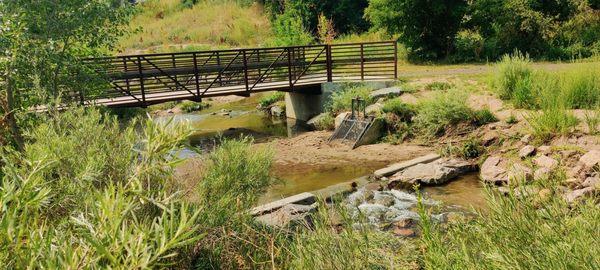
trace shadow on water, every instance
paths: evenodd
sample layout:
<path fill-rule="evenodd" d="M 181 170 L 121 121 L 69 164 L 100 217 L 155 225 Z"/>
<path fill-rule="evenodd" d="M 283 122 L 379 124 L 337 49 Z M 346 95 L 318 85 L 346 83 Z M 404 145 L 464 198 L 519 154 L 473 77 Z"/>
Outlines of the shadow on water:
<path fill-rule="evenodd" d="M 457 206 L 467 210 L 475 209 L 478 210 L 484 210 L 486 206 L 484 187 L 479 178 L 478 173 L 470 173 L 459 177 L 459 178 L 444 185 L 427 187 L 423 188 L 423 190 L 427 197 L 443 202 L 446 205 Z"/>

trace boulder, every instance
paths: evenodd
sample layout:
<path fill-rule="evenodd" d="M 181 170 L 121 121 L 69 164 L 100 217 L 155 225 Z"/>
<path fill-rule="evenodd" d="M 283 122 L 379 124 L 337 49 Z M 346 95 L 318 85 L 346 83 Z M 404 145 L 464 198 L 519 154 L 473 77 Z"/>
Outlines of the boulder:
<path fill-rule="evenodd" d="M 505 166 L 502 165 L 502 158 L 499 156 L 492 156 L 487 158 L 481 166 L 480 171 L 480 176 L 483 181 L 496 184 L 505 183 L 509 180 L 507 171 Z"/>
<path fill-rule="evenodd" d="M 533 180 L 534 174 L 532 169 L 524 165 L 517 163 L 513 163 L 515 164 L 511 165 L 509 170 L 508 171 L 508 177 L 510 182 L 520 183 L 521 182 L 528 182 L 532 180 Z"/>
<path fill-rule="evenodd" d="M 322 113 L 308 120 L 306 123 L 308 126 L 314 129 L 321 120 L 327 117 L 328 117 L 329 113 Z"/>
<path fill-rule="evenodd" d="M 375 115 L 380 112 L 381 112 L 383 108 L 383 104 L 379 103 L 375 103 L 371 105 L 370 105 L 365 108 L 365 111 L 367 115 Z"/>
<path fill-rule="evenodd" d="M 486 132 L 481 138 L 481 141 L 484 146 L 489 146 L 498 141 L 499 137 L 499 133 L 496 131 L 491 130 L 491 131 Z"/>
<path fill-rule="evenodd" d="M 443 184 L 473 169 L 473 164 L 464 161 L 452 160 L 439 160 L 430 163 L 418 164 L 396 174 L 390 178 L 391 184 L 402 184 L 405 186 L 410 186 L 417 183 L 429 185 L 436 184 Z"/>
<path fill-rule="evenodd" d="M 398 96 L 402 94 L 402 90 L 400 87 L 397 86 L 393 87 L 385 88 L 373 91 L 370 93 L 370 97 L 373 99 L 382 98 L 380 97 Z"/>
<path fill-rule="evenodd" d="M 564 198 L 568 203 L 572 203 L 586 196 L 593 194 L 595 188 L 591 187 L 587 187 L 580 189 L 571 191 L 564 194 Z"/>
<path fill-rule="evenodd" d="M 594 150 L 593 150 L 580 157 L 579 161 L 580 161 L 584 166 L 588 168 L 592 168 L 600 164 L 600 151 Z"/>
<path fill-rule="evenodd" d="M 537 148 L 537 152 L 542 154 L 546 154 L 551 152 L 551 147 L 546 145 L 542 145 L 544 146 L 540 146 Z"/>
<path fill-rule="evenodd" d="M 317 210 L 317 203 L 314 204 L 308 205 L 288 204 L 277 210 L 273 212 L 260 216 L 256 217 L 257 221 L 271 227 L 275 227 L 280 228 L 290 226 L 301 225 L 306 224 L 310 224 L 311 220 L 309 215 Z"/>
<path fill-rule="evenodd" d="M 281 106 L 275 105 L 270 108 L 270 114 L 273 116 L 280 117 L 285 115 L 285 111 Z"/>
<path fill-rule="evenodd" d="M 535 157 L 533 161 L 537 166 L 547 168 L 551 170 L 557 167 L 559 162 L 554 159 L 544 155 L 540 155 L 542 156 Z"/>
<path fill-rule="evenodd" d="M 534 154 L 536 149 L 535 148 L 535 147 L 531 145 L 527 145 L 520 149 L 519 153 L 518 151 L 518 156 L 521 158 L 525 158 L 530 156 Z"/>
<path fill-rule="evenodd" d="M 391 195 L 385 194 L 380 192 L 376 192 L 373 198 L 373 203 L 389 207 L 395 204 L 395 198 Z"/>
<path fill-rule="evenodd" d="M 339 114 L 335 117 L 335 129 L 337 129 L 341 124 L 346 117 L 352 113 L 349 112 L 343 112 Z"/>

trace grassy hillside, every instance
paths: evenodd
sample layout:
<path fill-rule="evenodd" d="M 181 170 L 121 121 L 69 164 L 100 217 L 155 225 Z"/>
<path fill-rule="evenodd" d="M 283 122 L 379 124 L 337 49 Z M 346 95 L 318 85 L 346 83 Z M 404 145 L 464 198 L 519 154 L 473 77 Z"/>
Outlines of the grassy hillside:
<path fill-rule="evenodd" d="M 181 5 L 181 0 L 151 0 L 140 4 L 140 12 L 131 22 L 132 29 L 140 29 L 137 33 L 131 35 L 121 41 L 121 51 L 125 53 L 207 49 L 212 48 L 252 46 L 261 45 L 271 37 L 271 28 L 270 23 L 261 6 L 256 4 L 248 6 L 244 6 L 232 0 L 212 0 L 202 1 L 189 9 Z"/>

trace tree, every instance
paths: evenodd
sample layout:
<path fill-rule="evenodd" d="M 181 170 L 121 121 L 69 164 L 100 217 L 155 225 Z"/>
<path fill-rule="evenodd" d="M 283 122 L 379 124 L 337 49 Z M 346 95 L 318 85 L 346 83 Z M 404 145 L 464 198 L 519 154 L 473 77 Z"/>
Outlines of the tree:
<path fill-rule="evenodd" d="M 70 99 L 76 93 L 92 93 L 104 86 L 93 72 L 80 63 L 82 58 L 107 54 L 113 50 L 119 38 L 127 32 L 127 24 L 135 8 L 126 0 L 12 0 L 0 2 L 0 58 L 1 96 L 4 100 L 2 110 L 7 123 L 11 131 L 13 140 L 19 142 L 20 137 L 15 115 L 21 110 L 36 105 L 47 104 L 56 99 Z"/>
<path fill-rule="evenodd" d="M 374 29 L 382 29 L 386 31 L 390 34 L 400 34 L 400 39 L 412 52 L 416 56 L 423 59 L 438 59 L 448 56 L 452 50 L 453 39 L 460 27 L 461 23 L 466 11 L 467 4 L 467 0 L 369 0 L 369 5 L 365 12 L 366 17 L 373 25 Z"/>

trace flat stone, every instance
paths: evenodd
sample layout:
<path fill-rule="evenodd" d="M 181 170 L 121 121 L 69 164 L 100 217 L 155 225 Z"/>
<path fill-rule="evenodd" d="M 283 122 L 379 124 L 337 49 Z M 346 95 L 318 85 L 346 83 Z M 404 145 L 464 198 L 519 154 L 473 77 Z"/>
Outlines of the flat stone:
<path fill-rule="evenodd" d="M 442 157 L 436 153 L 432 153 L 427 155 L 420 157 L 407 161 L 393 164 L 385 168 L 379 169 L 374 172 L 375 177 L 379 178 L 392 175 L 400 171 L 416 165 L 418 164 L 432 162 Z"/>
<path fill-rule="evenodd" d="M 369 94 L 371 98 L 376 99 L 381 97 L 398 96 L 402 94 L 402 90 L 400 87 L 396 86 L 397 87 L 393 87 L 385 88 L 373 91 Z"/>
<path fill-rule="evenodd" d="M 535 148 L 535 147 L 531 145 L 527 145 L 520 149 L 518 156 L 521 158 L 525 158 L 530 156 L 534 154 L 536 149 Z"/>
<path fill-rule="evenodd" d="M 310 220 L 309 215 L 315 211 L 317 207 L 317 203 L 310 205 L 304 205 L 290 204 L 286 205 L 279 209 L 273 212 L 269 213 L 256 217 L 257 221 L 271 227 L 279 227 L 277 228 L 286 227 L 292 225 L 310 224 Z"/>
<path fill-rule="evenodd" d="M 394 185 L 394 184 L 399 182 L 405 184 L 404 186 L 408 186 L 419 183 L 429 185 L 438 184 L 442 184 L 447 182 L 466 172 L 470 169 L 470 164 L 466 162 L 448 161 L 448 165 L 443 161 L 438 160 L 430 163 L 418 164 L 408 168 L 390 177 L 390 184 Z"/>
<path fill-rule="evenodd" d="M 496 131 L 488 131 L 482 136 L 481 141 L 484 146 L 488 146 L 492 144 L 497 141 L 498 141 L 499 137 L 499 133 Z"/>
<path fill-rule="evenodd" d="M 547 168 L 552 170 L 558 166 L 558 161 L 557 161 L 554 159 L 544 155 L 540 155 L 542 156 L 535 157 L 533 161 L 537 166 Z"/>
<path fill-rule="evenodd" d="M 252 216 L 263 215 L 263 214 L 273 212 L 289 204 L 310 205 L 316 202 L 316 197 L 311 193 L 305 192 L 279 200 L 256 207 L 251 210 L 250 213 Z"/>
<path fill-rule="evenodd" d="M 416 225 L 416 220 L 415 220 L 411 218 L 403 218 L 393 223 L 393 227 L 394 226 L 397 228 L 410 228 Z"/>
<path fill-rule="evenodd" d="M 565 183 L 568 187 L 573 188 L 579 187 L 582 184 L 580 179 L 576 178 L 569 178 L 565 180 Z"/>
<path fill-rule="evenodd" d="M 600 151 L 594 150 L 592 150 L 587 153 L 580 158 L 579 161 L 584 164 L 587 168 L 592 168 L 600 164 Z"/>
<path fill-rule="evenodd" d="M 416 235 L 416 234 L 415 230 L 407 228 L 394 228 L 393 233 L 395 234 L 393 235 L 404 237 L 415 237 Z"/>
<path fill-rule="evenodd" d="M 540 146 L 537 148 L 537 152 L 544 154 L 550 153 L 551 151 L 551 147 L 546 145 L 542 145 L 544 146 Z"/>
<path fill-rule="evenodd" d="M 526 144 L 530 142 L 531 140 L 531 134 L 527 134 L 523 136 L 520 140 L 521 142 Z"/>
<path fill-rule="evenodd" d="M 593 194 L 594 190 L 594 188 L 592 187 L 587 187 L 585 188 L 576 190 L 569 192 L 567 192 L 564 196 L 565 200 L 569 203 L 572 203 L 586 196 Z"/>

